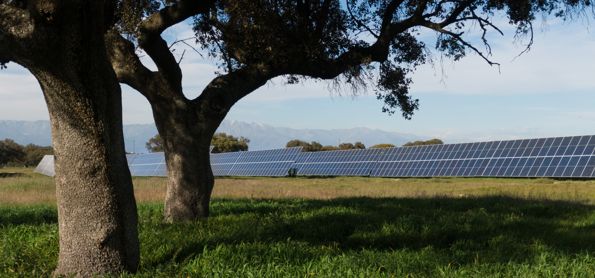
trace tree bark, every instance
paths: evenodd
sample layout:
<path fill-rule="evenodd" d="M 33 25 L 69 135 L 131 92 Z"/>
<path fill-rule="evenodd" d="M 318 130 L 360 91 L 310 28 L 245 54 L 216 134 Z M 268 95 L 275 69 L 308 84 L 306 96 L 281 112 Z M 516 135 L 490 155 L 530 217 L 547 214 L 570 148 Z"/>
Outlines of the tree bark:
<path fill-rule="evenodd" d="M 137 214 L 131 179 L 126 160 L 123 141 L 121 91 L 115 74 L 108 59 L 104 42 L 104 35 L 110 19 L 109 2 L 97 1 L 46 1 L 33 3 L 28 12 L 36 19 L 31 21 L 34 25 L 22 40 L 15 40 L 14 61 L 26 67 L 37 79 L 41 86 L 49 112 L 52 130 L 52 138 L 55 155 L 55 176 L 59 231 L 59 256 L 55 276 L 91 276 L 117 274 L 123 271 L 136 271 L 139 263 L 139 245 L 137 229 Z"/>
<path fill-rule="evenodd" d="M 165 201 L 164 218 L 166 222 L 184 222 L 209 217 L 209 205 L 214 182 L 210 161 L 210 141 L 216 128 L 211 127 L 219 120 L 211 118 L 207 125 L 206 118 L 194 109 L 190 108 L 191 104 L 187 101 L 180 106 L 180 102 L 154 103 L 153 108 L 155 123 L 162 138 L 168 174 L 167 190 Z"/>
<path fill-rule="evenodd" d="M 60 275 L 69 275 L 74 274 L 84 276 L 137 270 L 139 261 L 139 246 L 137 230 L 137 214 L 130 173 L 127 167 L 123 141 L 121 114 L 121 96 L 119 87 L 111 70 L 93 70 L 91 74 L 76 72 L 65 67 L 62 73 L 34 71 L 42 87 L 50 115 L 53 145 L 55 153 L 55 176 L 59 226 L 60 248 L 58 265 L 55 274 Z"/>

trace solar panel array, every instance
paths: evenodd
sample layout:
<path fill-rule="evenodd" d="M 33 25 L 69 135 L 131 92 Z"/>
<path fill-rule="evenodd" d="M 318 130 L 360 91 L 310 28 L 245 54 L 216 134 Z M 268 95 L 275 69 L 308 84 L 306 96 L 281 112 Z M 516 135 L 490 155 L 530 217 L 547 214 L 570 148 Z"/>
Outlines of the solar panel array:
<path fill-rule="evenodd" d="M 301 153 L 296 160 L 293 166 L 297 171 L 297 175 L 314 176 L 369 176 L 376 161 L 378 156 L 382 151 L 382 149 L 355 149 L 353 150 L 323 151 L 319 152 L 311 152 Z"/>
<path fill-rule="evenodd" d="M 310 176 L 362 176 L 385 177 L 555 177 L 578 178 L 595 178 L 595 136 L 563 137 L 516 140 L 392 148 L 382 149 L 347 150 L 316 152 L 302 152 L 301 148 L 294 148 L 211 154 L 211 165 L 215 176 L 286 176 L 291 169 L 296 170 L 297 175 Z M 132 176 L 167 176 L 163 152 L 149 154 L 134 154 L 127 157 Z M 48 175 L 53 175 L 53 156 L 45 156 L 34 171 Z"/>
<path fill-rule="evenodd" d="M 211 164 L 213 169 L 217 168 L 216 176 L 286 176 L 289 170 L 295 161 L 298 154 L 302 152 L 302 147 L 277 149 L 268 150 L 215 154 L 211 154 Z M 236 154 L 235 156 L 230 154 Z M 235 158 L 235 161 L 231 161 Z"/>
<path fill-rule="evenodd" d="M 210 158 L 211 166 L 214 176 L 228 176 L 230 171 L 242 153 L 243 152 L 230 152 L 226 153 L 221 153 L 211 154 Z"/>
<path fill-rule="evenodd" d="M 387 149 L 378 157 L 378 161 L 373 170 L 371 176 L 386 177 L 434 177 L 438 176 L 467 177 L 593 177 L 595 162 L 594 152 L 595 144 L 595 136 L 576 136 L 572 137 L 547 138 L 456 144 L 408 147 Z"/>
<path fill-rule="evenodd" d="M 155 153 L 143 154 L 128 154 L 127 157 L 129 168 L 132 176 L 167 176 L 167 172 L 164 153 L 160 152 Z"/>

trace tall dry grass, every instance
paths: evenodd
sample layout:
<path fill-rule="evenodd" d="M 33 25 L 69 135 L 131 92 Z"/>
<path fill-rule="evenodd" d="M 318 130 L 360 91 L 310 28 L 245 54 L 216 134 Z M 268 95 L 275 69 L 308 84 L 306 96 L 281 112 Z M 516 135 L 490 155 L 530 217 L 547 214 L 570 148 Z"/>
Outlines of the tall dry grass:
<path fill-rule="evenodd" d="M 214 198 L 284 199 L 291 198 L 314 199 L 328 199 L 352 197 L 405 197 L 409 198 L 452 197 L 458 198 L 488 196 L 505 196 L 529 199 L 544 199 L 570 201 L 595 205 L 595 180 L 516 179 L 486 178 L 450 178 L 404 179 L 353 177 L 319 178 L 299 178 L 217 178 L 213 194 Z M 0 182 L 0 204 L 24 204 L 55 203 L 55 187 L 52 178 L 33 173 L 31 169 L 16 168 L 0 169 L 0 173 L 14 173 L 18 176 L 0 175 Z M 161 202 L 165 195 L 166 178 L 157 177 L 133 177 L 136 199 L 140 202 Z"/>

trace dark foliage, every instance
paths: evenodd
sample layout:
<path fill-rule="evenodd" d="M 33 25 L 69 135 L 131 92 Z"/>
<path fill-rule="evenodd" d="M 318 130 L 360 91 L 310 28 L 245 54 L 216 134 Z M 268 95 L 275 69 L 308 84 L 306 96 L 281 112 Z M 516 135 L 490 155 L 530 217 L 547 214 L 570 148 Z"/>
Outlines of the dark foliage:
<path fill-rule="evenodd" d="M 370 147 L 371 149 L 378 148 L 392 148 L 396 147 L 396 146 L 392 144 L 385 143 L 383 144 L 377 144 Z"/>
<path fill-rule="evenodd" d="M 319 142 L 313 141 L 309 143 L 305 141 L 295 139 L 288 142 L 287 141 L 286 148 L 293 147 L 302 147 L 305 152 L 327 151 L 334 150 L 362 149 L 366 148 L 364 144 L 360 142 L 350 143 L 342 143 L 337 146 L 328 145 L 322 146 Z"/>
<path fill-rule="evenodd" d="M 164 151 L 163 146 L 163 141 L 160 135 L 158 134 L 156 134 L 156 135 L 148 140 L 145 145 L 148 151 L 151 152 L 162 152 Z"/>
<path fill-rule="evenodd" d="M 0 167 L 5 166 L 22 166 L 29 167 L 37 165 L 44 155 L 53 154 L 53 151 L 51 147 L 46 147 L 38 146 L 33 144 L 29 144 L 25 146 L 21 145 L 10 139 L 5 139 L 0 142 Z"/>
<path fill-rule="evenodd" d="M 239 151 L 248 151 L 248 144 L 250 141 L 249 139 L 242 137 L 235 137 L 231 135 L 224 133 L 216 133 L 213 137 L 211 143 L 213 147 L 212 153 L 234 152 Z"/>
<path fill-rule="evenodd" d="M 421 140 L 408 142 L 403 145 L 404 147 L 413 146 L 433 145 L 439 144 L 443 144 L 445 143 L 441 140 L 436 138 L 428 140 Z"/>
<path fill-rule="evenodd" d="M 287 148 L 294 147 L 302 147 L 304 152 L 310 152 L 321 151 L 323 147 L 319 142 L 313 141 L 309 143 L 301 140 L 295 139 L 288 142 L 287 142 L 286 146 Z"/>
<path fill-rule="evenodd" d="M 211 144 L 213 147 L 212 153 L 232 152 L 239 151 L 247 151 L 250 140 L 246 138 L 242 137 L 238 138 L 228 134 L 224 133 L 216 133 L 211 140 Z M 159 134 L 157 134 L 149 140 L 146 144 L 147 149 L 150 152 L 163 152 L 163 141 Z"/>

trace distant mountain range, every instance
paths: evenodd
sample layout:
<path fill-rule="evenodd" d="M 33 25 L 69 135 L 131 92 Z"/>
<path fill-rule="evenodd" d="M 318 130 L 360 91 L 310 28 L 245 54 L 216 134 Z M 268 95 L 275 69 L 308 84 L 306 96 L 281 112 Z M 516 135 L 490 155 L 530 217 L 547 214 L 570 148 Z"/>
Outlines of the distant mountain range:
<path fill-rule="evenodd" d="M 224 121 L 218 131 L 250 139 L 250 150 L 281 148 L 290 140 L 297 139 L 308 141 L 317 141 L 324 145 L 336 145 L 342 142 L 352 142 L 361 141 L 367 146 L 382 143 L 390 143 L 398 146 L 409 141 L 422 139 L 421 137 L 409 134 L 404 134 L 362 127 L 346 129 L 334 129 L 330 130 L 320 129 L 298 129 L 283 127 L 276 127 L 268 125 L 238 121 Z M 44 146 L 51 145 L 51 129 L 48 121 L 0 121 L 0 139 L 10 138 L 21 144 L 27 144 L 31 143 Z M 127 152 L 146 152 L 145 143 L 157 133 L 155 124 L 131 124 L 124 126 L 124 133 Z"/>

